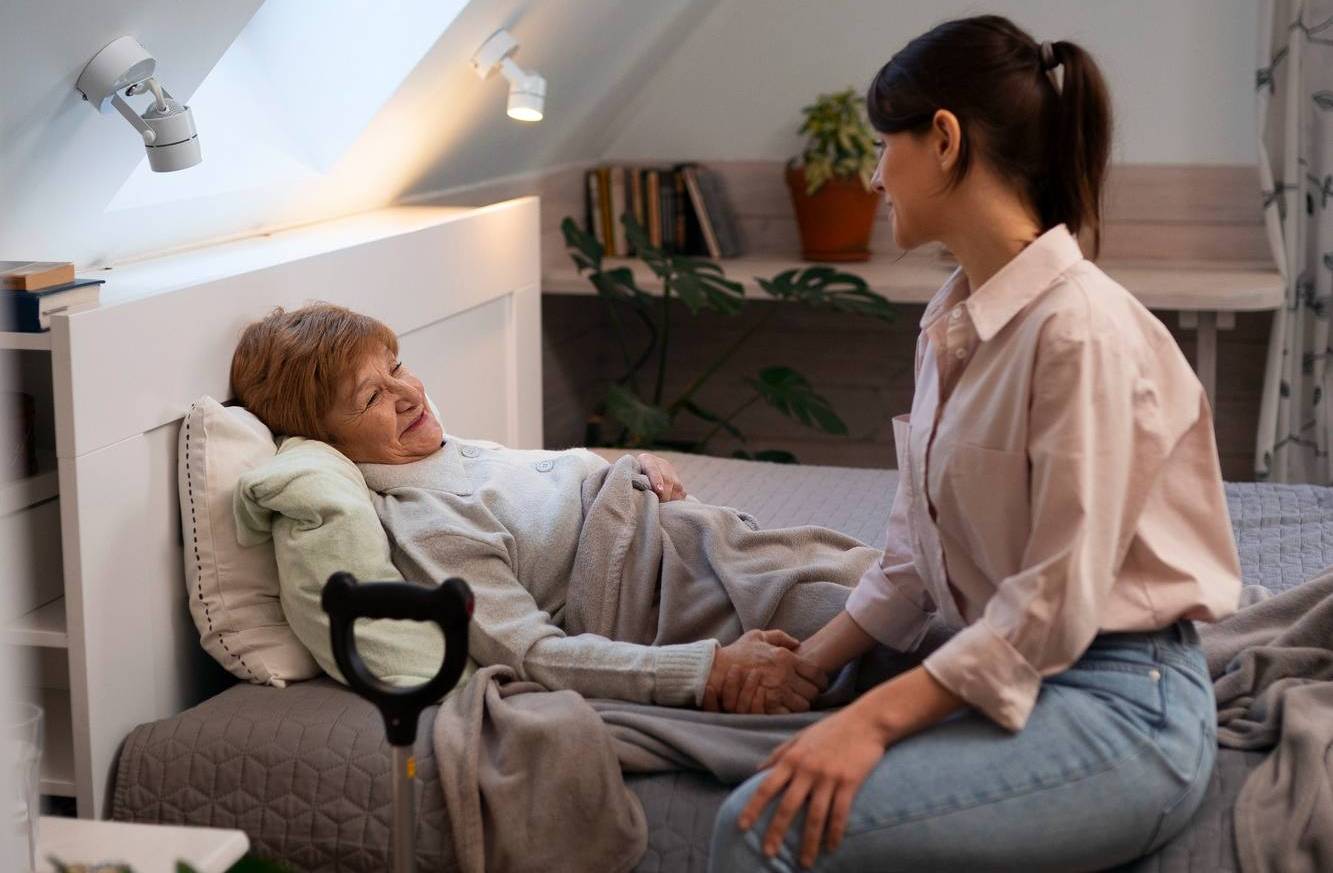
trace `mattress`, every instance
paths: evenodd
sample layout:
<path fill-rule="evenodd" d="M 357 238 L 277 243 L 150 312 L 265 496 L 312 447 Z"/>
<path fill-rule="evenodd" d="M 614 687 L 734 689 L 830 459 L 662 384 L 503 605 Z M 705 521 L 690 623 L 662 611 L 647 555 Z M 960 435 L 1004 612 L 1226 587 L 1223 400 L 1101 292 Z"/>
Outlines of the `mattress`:
<path fill-rule="evenodd" d="M 381 871 L 387 868 L 390 792 L 389 751 L 377 711 L 330 679 L 318 679 L 279 689 L 240 684 L 177 716 L 138 727 L 125 739 L 116 768 L 112 797 L 113 819 L 237 828 L 247 832 L 255 852 L 305 871 Z M 897 471 L 780 465 L 666 453 L 691 492 L 701 500 L 744 508 L 767 527 L 820 523 L 880 546 L 897 480 Z M 1246 582 L 1284 591 L 1333 564 L 1333 488 L 1229 482 L 1226 490 Z M 713 820 L 729 789 L 698 773 L 629 776 L 626 781 L 645 807 L 650 843 L 636 870 L 646 873 L 704 872 Z M 1137 873 L 1227 873 L 1236 869 L 1229 809 L 1245 777 L 1262 758 L 1260 753 L 1220 750 L 1207 798 L 1185 832 L 1152 856 L 1120 869 Z M 420 766 L 418 851 L 421 870 L 455 870 L 428 731 L 422 727 L 416 749 Z M 433 710 L 426 711 L 421 724 L 429 725 Z"/>

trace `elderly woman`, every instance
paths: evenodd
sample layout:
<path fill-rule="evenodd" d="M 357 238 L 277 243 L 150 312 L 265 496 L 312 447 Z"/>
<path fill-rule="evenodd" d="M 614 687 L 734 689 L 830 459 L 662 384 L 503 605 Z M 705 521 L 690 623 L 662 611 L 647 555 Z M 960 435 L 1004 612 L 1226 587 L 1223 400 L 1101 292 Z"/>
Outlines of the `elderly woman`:
<path fill-rule="evenodd" d="M 289 312 L 279 309 L 246 329 L 234 354 L 231 375 L 233 395 L 278 435 L 320 440 L 358 465 L 391 544 L 394 563 L 406 579 L 427 586 L 458 575 L 470 583 L 477 601 L 468 645 L 481 665 L 503 664 L 551 689 L 573 689 L 587 696 L 735 711 L 782 713 L 806 710 L 828 681 L 822 672 L 795 654 L 797 643 L 842 609 L 848 592 L 879 552 L 836 533 L 815 528 L 760 532 L 735 511 L 684 500 L 686 490 L 668 461 L 648 453 L 636 456 L 639 493 L 610 493 L 613 477 L 606 461 L 586 450 L 524 451 L 446 436 L 418 378 L 399 357 L 396 336 L 383 323 L 340 307 L 320 304 Z M 620 612 L 613 625 L 601 626 L 570 606 L 571 582 L 615 591 Z M 616 560 L 616 578 L 587 579 L 601 573 Z M 620 521 L 613 505 L 639 507 Z"/>

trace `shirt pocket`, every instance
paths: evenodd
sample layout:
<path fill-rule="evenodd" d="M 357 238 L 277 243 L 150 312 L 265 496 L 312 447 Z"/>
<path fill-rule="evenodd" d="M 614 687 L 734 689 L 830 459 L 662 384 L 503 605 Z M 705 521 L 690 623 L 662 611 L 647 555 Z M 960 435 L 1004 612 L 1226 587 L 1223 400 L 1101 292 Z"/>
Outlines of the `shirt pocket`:
<path fill-rule="evenodd" d="M 1030 471 L 1026 452 L 999 450 L 959 442 L 937 443 L 932 451 L 932 465 L 941 464 L 938 488 L 934 500 L 939 526 L 970 549 L 972 562 L 995 584 L 1019 570 L 1030 531 Z"/>

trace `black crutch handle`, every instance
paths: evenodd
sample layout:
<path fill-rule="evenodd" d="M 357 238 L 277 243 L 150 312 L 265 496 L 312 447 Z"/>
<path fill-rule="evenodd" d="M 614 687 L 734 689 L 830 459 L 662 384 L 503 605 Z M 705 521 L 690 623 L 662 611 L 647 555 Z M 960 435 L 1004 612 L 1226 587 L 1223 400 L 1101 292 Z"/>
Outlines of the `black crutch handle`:
<path fill-rule="evenodd" d="M 337 665 L 351 689 L 377 707 L 384 718 L 388 740 L 393 746 L 410 746 L 414 743 L 418 718 L 422 710 L 435 703 L 456 685 L 465 667 L 467 658 L 467 631 L 474 603 L 470 588 L 462 579 L 451 578 L 434 588 L 401 582 L 358 582 L 351 573 L 337 572 L 330 576 L 322 592 L 321 605 L 330 618 L 332 650 Z M 357 650 L 353 624 L 357 618 L 434 621 L 443 632 L 445 644 L 444 658 L 440 670 L 426 683 L 411 687 L 389 685 L 371 671 Z"/>

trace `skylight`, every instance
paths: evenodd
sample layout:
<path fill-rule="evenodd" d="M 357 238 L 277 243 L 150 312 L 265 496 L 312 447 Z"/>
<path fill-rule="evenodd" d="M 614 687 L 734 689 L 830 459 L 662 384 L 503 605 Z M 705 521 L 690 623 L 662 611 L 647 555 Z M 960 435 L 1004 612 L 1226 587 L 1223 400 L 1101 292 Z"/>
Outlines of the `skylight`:
<path fill-rule="evenodd" d="M 204 162 L 190 169 L 168 174 L 152 173 L 144 158 L 114 197 L 108 209 L 133 208 L 264 187 L 287 186 L 329 171 L 467 4 L 468 0 L 397 0 L 391 3 L 363 0 L 266 0 L 189 100 L 200 136 Z"/>

